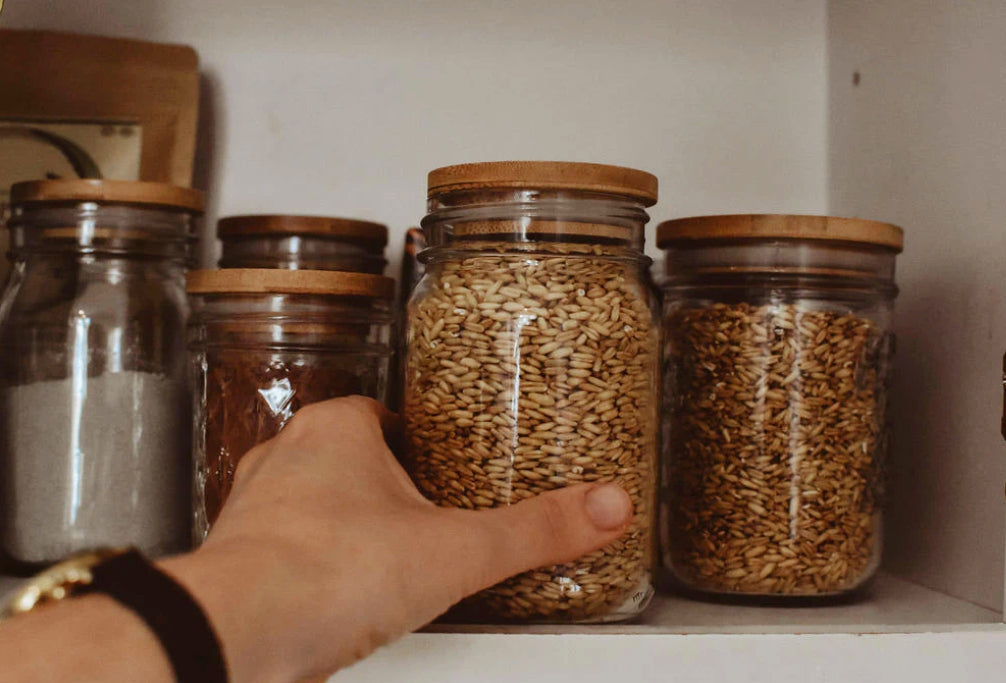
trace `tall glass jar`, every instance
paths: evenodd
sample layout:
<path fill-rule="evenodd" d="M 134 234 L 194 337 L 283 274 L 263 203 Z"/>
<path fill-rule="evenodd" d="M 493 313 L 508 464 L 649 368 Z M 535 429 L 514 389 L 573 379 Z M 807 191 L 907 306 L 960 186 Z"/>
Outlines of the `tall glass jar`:
<path fill-rule="evenodd" d="M 196 219 L 204 206 L 201 192 L 155 183 L 88 180 L 56 180 L 15 184 L 12 190 L 11 236 L 13 272 L 0 304 L 0 483 L 0 548 L 6 563 L 26 572 L 76 551 L 100 545 L 135 545 L 153 556 L 184 550 L 189 544 L 190 419 L 184 338 L 187 310 L 184 281 Z"/>
<path fill-rule="evenodd" d="M 656 201 L 656 178 L 642 171 L 591 164 L 536 162 L 502 162 L 446 167 L 429 173 L 429 214 L 422 223 L 430 246 L 422 255 L 427 269 L 407 307 L 404 414 L 407 436 L 406 468 L 422 492 L 439 505 L 475 509 L 510 505 L 545 491 L 583 482 L 619 482 L 635 503 L 635 517 L 627 533 L 619 541 L 570 563 L 527 572 L 488 589 L 463 602 L 452 615 L 463 620 L 490 621 L 602 622 L 628 619 L 642 611 L 650 599 L 656 469 L 658 333 L 654 300 L 644 274 L 651 261 L 642 254 L 646 208 Z"/>
<path fill-rule="evenodd" d="M 712 593 L 757 596 L 834 596 L 856 590 L 874 574 L 880 562 L 883 471 L 888 439 L 886 404 L 893 336 L 891 329 L 896 254 L 902 250 L 902 230 L 887 223 L 817 216 L 740 215 L 691 218 L 661 223 L 657 242 L 666 252 L 664 291 L 665 464 L 661 497 L 661 539 L 663 568 L 685 587 Z"/>
<path fill-rule="evenodd" d="M 355 219 L 333 217 L 288 215 L 243 215 L 223 218 L 218 223 L 218 236 L 222 243 L 220 268 L 272 268 L 343 271 L 382 274 L 386 263 L 383 252 L 387 242 L 387 227 L 381 224 Z"/>
<path fill-rule="evenodd" d="M 194 308 L 189 333 L 194 388 L 194 532 L 196 543 L 202 542 L 228 496 L 239 460 L 254 446 L 276 435 L 301 406 L 339 396 L 364 395 L 385 402 L 389 387 L 391 355 L 390 335 L 394 281 L 383 276 L 340 272 L 251 269 L 226 269 L 190 272 L 188 288 Z"/>

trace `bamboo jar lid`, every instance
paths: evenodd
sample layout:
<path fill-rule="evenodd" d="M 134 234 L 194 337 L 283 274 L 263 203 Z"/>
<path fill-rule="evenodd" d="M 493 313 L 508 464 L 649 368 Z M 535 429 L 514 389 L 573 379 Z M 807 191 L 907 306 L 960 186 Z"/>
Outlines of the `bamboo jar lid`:
<path fill-rule="evenodd" d="M 309 235 L 369 243 L 382 248 L 387 244 L 388 230 L 385 225 L 364 220 L 336 217 L 291 215 L 263 214 L 261 215 L 243 215 L 226 217 L 219 220 L 217 228 L 219 237 L 232 237 L 258 235 Z"/>
<path fill-rule="evenodd" d="M 903 229 L 890 223 L 859 219 L 824 216 L 772 214 L 740 214 L 691 217 L 666 221 L 657 226 L 657 243 L 660 248 L 683 246 L 708 241 L 737 241 L 765 239 L 788 239 L 854 243 L 877 246 L 901 253 L 903 247 Z"/>
<path fill-rule="evenodd" d="M 499 161 L 456 165 L 438 168 L 428 174 L 428 199 L 452 192 L 470 190 L 516 188 L 593 191 L 627 196 L 640 201 L 645 207 L 657 203 L 658 183 L 656 176 L 646 172 L 624 167 L 589 163 L 541 161 Z"/>
<path fill-rule="evenodd" d="M 68 201 L 81 201 L 117 204 L 125 204 L 171 208 L 202 214 L 205 207 L 205 195 L 200 191 L 190 188 L 154 182 L 95 179 L 56 179 L 20 182 L 12 185 L 10 202 L 12 206 L 37 203 Z"/>
<path fill-rule="evenodd" d="M 352 272 L 334 271 L 232 268 L 228 269 L 204 270 L 191 271 L 187 276 L 187 293 L 194 294 L 305 294 L 337 296 L 350 296 L 389 300 L 394 297 L 395 284 L 393 279 L 378 275 Z"/>

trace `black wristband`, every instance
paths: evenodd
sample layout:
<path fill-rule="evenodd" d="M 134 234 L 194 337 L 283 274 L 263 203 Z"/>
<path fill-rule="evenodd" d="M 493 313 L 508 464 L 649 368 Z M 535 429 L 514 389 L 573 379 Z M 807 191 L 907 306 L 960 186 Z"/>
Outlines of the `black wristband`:
<path fill-rule="evenodd" d="M 137 551 L 131 550 L 96 565 L 92 570 L 93 581 L 84 592 L 98 592 L 106 594 L 138 615 L 157 637 L 167 655 L 179 683 L 227 683 L 228 677 L 220 643 L 202 609 L 185 588 L 149 562 Z"/>

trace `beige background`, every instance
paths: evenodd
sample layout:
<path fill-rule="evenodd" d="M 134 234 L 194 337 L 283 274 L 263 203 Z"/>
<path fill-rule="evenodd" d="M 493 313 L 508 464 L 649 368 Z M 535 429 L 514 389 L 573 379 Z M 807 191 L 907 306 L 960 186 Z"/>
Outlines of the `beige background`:
<path fill-rule="evenodd" d="M 843 0 L 829 3 L 830 109 L 830 210 L 840 213 L 857 212 L 906 226 L 906 250 L 899 262 L 898 349 L 895 371 L 893 418 L 896 424 L 888 525 L 888 566 L 914 580 L 1001 610 L 1004 524 L 1003 487 L 1006 476 L 1006 449 L 999 429 L 1003 406 L 1002 356 L 1006 346 L 1006 37 L 1006 4 L 1000 0 L 922 3 L 911 0 Z M 860 86 L 853 86 L 853 74 L 859 71 Z"/>
<path fill-rule="evenodd" d="M 424 2 L 221 0 L 91 0 L 86 3 L 34 0 L 8 4 L 3 19 L 5 27 L 52 27 L 192 44 L 199 52 L 204 73 L 202 180 L 211 184 L 211 213 L 266 212 L 330 213 L 374 219 L 391 225 L 389 257 L 396 269 L 406 226 L 416 224 L 425 209 L 425 173 L 436 166 L 469 161 L 530 158 L 605 162 L 639 167 L 659 175 L 662 200 L 652 212 L 656 219 L 714 211 L 822 211 L 826 205 L 826 49 L 824 2 L 799 0 L 616 1 L 588 0 L 481 2 L 434 0 Z"/>

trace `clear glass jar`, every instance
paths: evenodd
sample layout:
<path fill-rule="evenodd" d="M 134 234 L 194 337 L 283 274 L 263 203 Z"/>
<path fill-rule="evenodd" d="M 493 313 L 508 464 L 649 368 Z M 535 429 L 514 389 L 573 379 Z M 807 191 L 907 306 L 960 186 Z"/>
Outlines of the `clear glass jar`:
<path fill-rule="evenodd" d="M 407 439 L 406 468 L 423 494 L 440 505 L 476 509 L 510 505 L 547 490 L 585 482 L 617 481 L 631 494 L 636 514 L 628 532 L 617 542 L 574 561 L 521 574 L 463 601 L 449 617 L 467 621 L 598 622 L 625 620 L 641 613 L 651 598 L 657 455 L 658 329 L 654 299 L 644 274 L 651 261 L 642 253 L 646 208 L 656 201 L 656 178 L 644 172 L 600 165 L 535 162 L 504 162 L 447 167 L 430 173 L 429 214 L 423 222 L 430 246 L 422 255 L 427 269 L 407 307 L 404 415 Z"/>
<path fill-rule="evenodd" d="M 220 268 L 269 268 L 343 271 L 382 274 L 386 264 L 383 252 L 387 242 L 387 227 L 381 224 L 356 219 L 316 216 L 274 215 L 244 215 L 224 218 L 218 222 L 218 236 L 222 243 Z"/>
<path fill-rule="evenodd" d="M 0 550 L 12 569 L 27 572 L 79 550 L 101 545 L 134 545 L 154 556 L 180 551 L 189 547 L 190 467 L 190 418 L 184 338 L 187 310 L 184 278 L 195 231 L 193 223 L 202 210 L 203 196 L 198 191 L 153 183 L 86 180 L 23 182 L 12 189 L 11 239 L 14 268 L 0 307 L 0 462 Z"/>
<path fill-rule="evenodd" d="M 769 597 L 841 595 L 861 587 L 877 570 L 882 550 L 881 523 L 883 472 L 888 440 L 886 405 L 893 337 L 891 329 L 895 260 L 902 247 L 902 230 L 887 223 L 813 216 L 743 215 L 702 217 L 665 222 L 658 229 L 658 245 L 666 251 L 664 288 L 664 466 L 661 496 L 662 568 L 686 588 L 712 593 Z"/>
<path fill-rule="evenodd" d="M 227 498 L 238 463 L 252 447 L 276 435 L 301 406 L 347 395 L 365 395 L 385 402 L 388 393 L 391 356 L 391 304 L 394 294 L 394 281 L 382 276 L 342 272 L 229 269 L 191 272 L 188 286 L 193 308 L 189 337 L 194 391 L 194 538 L 201 544 Z"/>

